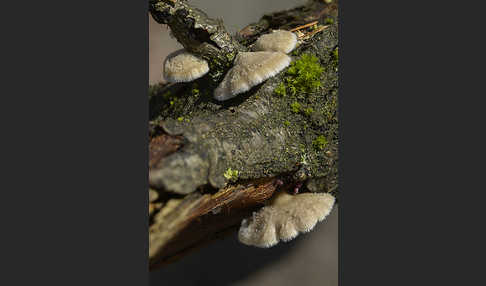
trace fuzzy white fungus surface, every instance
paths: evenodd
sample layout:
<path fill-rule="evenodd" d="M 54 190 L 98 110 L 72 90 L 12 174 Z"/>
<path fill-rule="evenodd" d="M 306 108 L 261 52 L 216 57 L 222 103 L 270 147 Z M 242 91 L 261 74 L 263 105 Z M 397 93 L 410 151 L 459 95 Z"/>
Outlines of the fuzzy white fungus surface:
<path fill-rule="evenodd" d="M 247 245 L 265 248 L 271 247 L 277 244 L 280 240 L 284 241 L 288 241 L 296 237 L 299 233 L 308 232 L 313 229 L 316 224 L 324 219 L 331 211 L 335 201 L 334 197 L 327 193 L 304 193 L 296 195 L 291 195 L 285 192 L 279 192 L 270 205 L 264 207 L 257 212 L 254 212 L 252 217 L 243 220 L 238 235 L 239 241 Z"/>
<path fill-rule="evenodd" d="M 169 82 L 189 82 L 201 77 L 205 75 L 209 70 L 208 62 L 182 49 L 172 53 L 168 55 L 164 62 L 164 70 L 163 74 L 165 79 Z"/>
<path fill-rule="evenodd" d="M 297 36 L 293 33 L 289 31 L 283 30 L 275 30 L 268 34 L 264 34 L 258 38 L 253 47 L 253 50 L 258 51 L 272 51 L 286 53 L 286 54 L 292 51 L 296 47 L 297 43 Z"/>
<path fill-rule="evenodd" d="M 288 66 L 291 62 L 291 58 L 285 54 L 280 52 L 271 52 L 265 51 L 263 52 L 240 52 L 235 59 L 234 66 L 228 71 L 223 80 L 214 92 L 214 98 L 220 101 L 222 101 L 230 99 L 241 93 L 248 91 L 253 87 L 274 76 Z"/>

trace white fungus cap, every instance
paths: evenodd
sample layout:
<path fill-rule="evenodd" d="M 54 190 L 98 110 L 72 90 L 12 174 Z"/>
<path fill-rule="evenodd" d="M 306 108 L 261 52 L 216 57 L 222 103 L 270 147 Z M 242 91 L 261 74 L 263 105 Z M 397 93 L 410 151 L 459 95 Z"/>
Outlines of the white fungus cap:
<path fill-rule="evenodd" d="M 234 97 L 238 94 L 248 91 L 253 87 L 274 76 L 288 66 L 291 62 L 291 58 L 285 54 L 280 52 L 271 52 L 265 51 L 263 52 L 239 52 L 235 60 L 234 66 L 228 71 L 223 80 L 214 92 L 214 98 L 220 101 L 228 100 Z"/>
<path fill-rule="evenodd" d="M 271 33 L 262 35 L 258 38 L 253 47 L 253 50 L 258 51 L 273 51 L 287 53 L 291 52 L 295 48 L 297 44 L 297 36 L 293 33 L 289 31 L 283 30 L 275 30 Z"/>
<path fill-rule="evenodd" d="M 205 75 L 209 70 L 208 62 L 182 49 L 172 53 L 168 55 L 164 62 L 164 67 L 163 74 L 165 79 L 169 82 L 189 82 L 201 77 Z"/>
<path fill-rule="evenodd" d="M 294 238 L 301 232 L 308 232 L 313 229 L 316 224 L 324 219 L 331 211 L 335 201 L 334 197 L 327 193 L 304 193 L 296 195 L 291 195 L 285 192 L 280 192 L 270 205 L 264 207 L 257 212 L 254 212 L 252 217 L 242 221 L 238 236 L 240 242 L 247 245 L 265 248 L 271 247 L 277 244 L 279 240 L 288 241 Z"/>

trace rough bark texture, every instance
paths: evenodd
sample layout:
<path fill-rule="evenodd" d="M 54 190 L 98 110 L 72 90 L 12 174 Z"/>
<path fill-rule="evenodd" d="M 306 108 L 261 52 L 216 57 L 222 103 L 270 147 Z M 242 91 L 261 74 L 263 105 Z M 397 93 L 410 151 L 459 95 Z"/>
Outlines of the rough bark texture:
<path fill-rule="evenodd" d="M 157 22 L 169 25 L 173 34 L 185 48 L 205 58 L 210 64 L 210 74 L 191 83 L 154 86 L 150 88 L 150 186 L 159 196 L 151 198 L 150 265 L 154 268 L 219 235 L 238 226 L 243 218 L 262 205 L 276 190 L 304 183 L 310 192 L 332 192 L 337 198 L 338 125 L 337 116 L 338 76 L 338 59 L 337 3 L 327 4 L 322 1 L 311 1 L 305 6 L 264 16 L 258 23 L 251 24 L 233 36 L 228 35 L 220 21 L 210 19 L 200 10 L 193 8 L 184 1 L 156 0 L 150 2 L 151 14 Z M 248 49 L 258 36 L 273 29 L 291 29 L 314 21 L 318 24 L 299 30 L 301 44 L 291 55 L 294 62 L 305 64 L 309 54 L 315 56 L 320 69 L 317 88 L 307 87 L 308 81 L 300 82 L 292 66 L 267 81 L 234 99 L 221 103 L 212 99 L 214 89 L 230 67 L 237 53 Z"/>

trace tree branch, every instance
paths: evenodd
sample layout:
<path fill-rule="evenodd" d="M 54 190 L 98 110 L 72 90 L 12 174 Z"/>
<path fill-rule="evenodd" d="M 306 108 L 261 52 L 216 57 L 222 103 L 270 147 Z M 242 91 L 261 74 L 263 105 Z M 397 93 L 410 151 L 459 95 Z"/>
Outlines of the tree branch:
<path fill-rule="evenodd" d="M 186 1 L 176 0 L 151 0 L 149 3 L 149 9 L 155 21 L 162 24 L 166 24 L 170 27 L 172 34 L 183 45 L 186 50 L 198 55 L 207 60 L 210 66 L 210 76 L 214 82 L 219 81 L 226 71 L 231 65 L 236 55 L 239 51 L 244 51 L 247 49 L 238 43 L 225 29 L 222 21 L 210 18 L 201 10 L 191 6 Z"/>
<path fill-rule="evenodd" d="M 153 88 L 150 93 L 150 138 L 150 186 L 161 195 L 151 202 L 150 247 L 150 264 L 153 269 L 238 226 L 243 218 L 262 205 L 278 189 L 289 189 L 304 183 L 308 190 L 315 192 L 330 192 L 337 197 L 338 128 L 337 113 L 338 80 L 337 48 L 338 44 L 337 17 L 337 4 L 328 5 L 321 1 L 311 1 L 306 5 L 289 10 L 266 15 L 257 23 L 252 24 L 243 29 L 233 38 L 225 31 L 221 22 L 209 19 L 202 11 L 192 8 L 185 1 L 153 0 L 150 5 L 152 14 L 158 22 L 168 24 L 177 39 L 189 50 L 210 60 L 215 58 L 226 66 L 209 77 L 204 77 L 194 82 Z M 318 80 L 319 88 L 308 89 L 305 81 L 299 92 L 293 93 L 292 89 L 300 79 L 287 69 L 269 80 L 234 99 L 222 103 L 212 100 L 213 91 L 227 68 L 231 67 L 232 61 L 226 55 L 247 49 L 259 35 L 278 28 L 291 29 L 318 20 L 317 26 L 311 26 L 298 30 L 302 44 L 292 53 L 293 62 L 300 64 L 291 68 L 305 73 L 308 69 L 308 55 L 315 57 L 322 70 Z M 226 176 L 229 169 L 238 171 L 237 179 Z"/>

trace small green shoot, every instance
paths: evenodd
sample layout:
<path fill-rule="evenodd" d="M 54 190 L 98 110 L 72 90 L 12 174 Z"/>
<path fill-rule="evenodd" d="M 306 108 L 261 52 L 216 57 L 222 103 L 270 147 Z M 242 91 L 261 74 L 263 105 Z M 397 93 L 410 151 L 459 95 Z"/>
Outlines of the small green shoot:
<path fill-rule="evenodd" d="M 228 168 L 226 172 L 223 174 L 225 178 L 232 181 L 236 181 L 237 180 L 239 175 L 239 171 L 237 170 L 233 170 L 230 168 Z"/>

